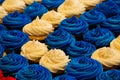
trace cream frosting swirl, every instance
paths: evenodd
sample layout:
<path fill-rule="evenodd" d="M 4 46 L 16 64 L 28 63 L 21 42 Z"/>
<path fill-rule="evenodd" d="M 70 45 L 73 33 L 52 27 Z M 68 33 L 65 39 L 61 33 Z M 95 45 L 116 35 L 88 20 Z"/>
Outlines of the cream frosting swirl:
<path fill-rule="evenodd" d="M 7 14 L 7 13 L 3 7 L 1 5 L 0 7 L 0 23 L 2 23 L 3 16 L 4 18 Z"/>
<path fill-rule="evenodd" d="M 16 11 L 23 12 L 23 10 L 26 6 L 24 1 L 22 0 L 5 0 L 2 5 L 5 9 L 7 12 L 12 12 Z"/>
<path fill-rule="evenodd" d="M 60 23 L 64 18 L 65 20 L 65 16 L 53 10 L 50 11 L 44 14 L 41 18 L 42 19 L 47 21 L 53 25 L 55 28 L 56 26 L 56 25 L 60 24 Z"/>
<path fill-rule="evenodd" d="M 55 49 L 51 50 L 42 57 L 39 63 L 43 66 L 47 68 L 53 73 L 58 73 L 63 72 L 68 62 L 70 61 L 69 56 L 66 56 L 64 52 L 62 50 L 58 49 Z"/>
<path fill-rule="evenodd" d="M 23 28 L 23 32 L 27 33 L 30 37 L 32 39 L 40 40 L 44 40 L 46 38 L 49 33 L 53 32 L 54 28 L 53 28 L 52 24 L 51 24 L 44 20 L 39 19 L 39 17 L 38 17 L 30 23 L 24 26 Z"/>
<path fill-rule="evenodd" d="M 120 52 L 109 47 L 102 47 L 104 48 L 100 48 L 93 53 L 91 57 L 92 58 L 98 61 L 104 65 L 104 69 L 105 67 L 107 69 L 112 68 L 116 66 L 116 67 L 120 65 Z"/>
<path fill-rule="evenodd" d="M 29 5 L 33 3 L 34 1 L 39 2 L 41 2 L 41 0 L 24 0 L 25 3 Z"/>
<path fill-rule="evenodd" d="M 74 15 L 80 16 L 79 15 L 85 12 L 85 7 L 82 2 L 81 4 L 79 0 L 65 0 L 65 2 L 58 7 L 57 11 L 60 13 L 61 13 L 67 17 L 70 17 Z"/>
<path fill-rule="evenodd" d="M 44 54 L 48 52 L 47 44 L 46 46 L 45 44 L 38 41 L 32 40 L 34 41 L 29 41 L 25 44 L 22 46 L 21 51 L 21 55 L 32 61 L 37 62 L 39 62 L 40 58 L 44 55 L 46 55 Z"/>

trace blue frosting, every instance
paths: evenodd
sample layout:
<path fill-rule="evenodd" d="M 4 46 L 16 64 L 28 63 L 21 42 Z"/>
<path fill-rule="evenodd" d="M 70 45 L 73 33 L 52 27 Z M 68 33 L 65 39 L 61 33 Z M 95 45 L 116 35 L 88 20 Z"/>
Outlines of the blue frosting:
<path fill-rule="evenodd" d="M 80 19 L 74 16 L 70 18 L 68 18 L 63 20 L 58 27 L 61 28 L 62 28 L 74 35 L 81 35 L 87 31 L 88 31 L 88 23 L 87 22 Z"/>
<path fill-rule="evenodd" d="M 34 64 L 27 66 L 20 70 L 16 75 L 17 80 L 52 80 L 52 75 L 49 70 L 40 65 Z"/>
<path fill-rule="evenodd" d="M 106 18 L 104 14 L 103 13 L 96 10 L 91 10 L 87 12 L 86 12 L 80 16 L 80 19 L 85 20 L 89 25 L 93 25 L 98 24 L 106 20 Z"/>
<path fill-rule="evenodd" d="M 22 45 L 24 45 L 28 40 L 29 42 L 29 36 L 21 31 L 17 30 L 11 30 L 9 31 L 4 31 L 0 32 L 1 33 L 0 36 L 0 44 L 4 45 L 7 50 L 16 50 L 20 49 Z"/>
<path fill-rule="evenodd" d="M 5 50 L 4 46 L 0 44 L 0 58 L 4 57 L 3 56 L 4 50 Z"/>
<path fill-rule="evenodd" d="M 76 77 L 77 80 L 94 80 L 96 77 L 97 76 L 101 73 L 103 72 L 103 68 L 101 64 L 99 62 L 88 57 L 83 56 L 81 57 L 71 59 L 71 63 L 70 61 L 66 67 L 66 71 L 65 69 L 66 74 L 70 75 L 74 77 Z"/>
<path fill-rule="evenodd" d="M 95 46 L 90 43 L 83 41 L 76 41 L 76 42 L 71 44 L 66 50 L 66 54 L 71 55 L 69 56 L 74 58 L 75 57 L 79 57 L 85 55 L 83 56 L 87 56 L 90 57 L 92 53 L 96 50 Z"/>
<path fill-rule="evenodd" d="M 101 24 L 101 26 L 110 30 L 113 32 L 118 33 L 120 34 L 120 15 L 116 15 L 114 16 L 109 18 Z"/>
<path fill-rule="evenodd" d="M 15 75 L 19 70 L 28 65 L 28 60 L 22 56 L 18 54 L 16 54 L 13 52 L 14 53 L 10 53 L 5 56 L 1 59 L 0 60 L 0 69 L 3 70 L 4 73 L 6 74 Z"/>
<path fill-rule="evenodd" d="M 0 0 L 0 4 L 2 4 L 4 1 L 5 0 Z"/>
<path fill-rule="evenodd" d="M 61 75 L 56 77 L 52 80 L 78 80 L 76 78 L 68 75 Z"/>
<path fill-rule="evenodd" d="M 97 47 L 99 47 L 108 46 L 111 41 L 115 38 L 113 33 L 109 30 L 105 28 L 100 28 L 100 26 L 99 26 L 96 28 L 91 30 L 86 33 L 85 32 L 84 39 L 86 41 L 92 43 Z"/>
<path fill-rule="evenodd" d="M 111 0 L 114 1 L 120 8 L 120 0 Z"/>
<path fill-rule="evenodd" d="M 115 69 L 111 69 L 113 70 L 109 70 L 102 73 L 98 76 L 97 75 L 96 80 L 120 80 L 120 71 Z"/>
<path fill-rule="evenodd" d="M 62 4 L 65 0 L 42 0 L 42 4 L 48 8 L 48 9 L 52 9 L 56 8 Z"/>
<path fill-rule="evenodd" d="M 69 33 L 66 31 L 62 29 L 59 29 L 49 34 L 45 40 L 46 44 L 51 48 L 57 48 L 64 49 L 70 45 L 70 44 L 75 42 L 75 38 Z"/>
<path fill-rule="evenodd" d="M 31 17 L 33 19 L 34 19 L 38 16 L 40 16 L 40 17 L 45 13 L 48 11 L 46 7 L 43 5 L 39 3 L 35 2 L 32 3 L 32 4 L 28 6 L 24 9 L 24 13 Z"/>
<path fill-rule="evenodd" d="M 118 5 L 113 1 L 109 0 L 111 1 L 108 1 L 101 3 L 97 5 L 96 6 L 94 9 L 99 11 L 103 13 L 105 15 L 107 16 L 105 17 L 110 17 L 115 15 L 119 13 L 120 13 L 120 9 Z"/>
<path fill-rule="evenodd" d="M 6 16 L 3 18 L 3 24 L 6 26 L 11 29 L 22 29 L 24 26 L 25 25 L 31 22 L 31 18 L 25 14 L 22 14 L 16 11 L 14 13 L 10 13 Z"/>
<path fill-rule="evenodd" d="M 3 30 L 7 30 L 5 26 L 1 24 L 0 25 L 0 31 Z"/>

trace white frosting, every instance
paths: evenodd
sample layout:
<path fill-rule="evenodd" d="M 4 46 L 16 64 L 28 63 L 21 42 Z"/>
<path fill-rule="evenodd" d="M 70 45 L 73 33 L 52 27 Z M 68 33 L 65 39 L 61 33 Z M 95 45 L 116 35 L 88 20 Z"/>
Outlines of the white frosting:
<path fill-rule="evenodd" d="M 33 3 L 34 1 L 39 2 L 41 2 L 41 0 L 24 0 L 25 3 L 29 5 Z"/>
<path fill-rule="evenodd" d="M 4 18 L 7 14 L 7 13 L 4 8 L 0 6 L 0 23 L 2 23 L 2 22 L 3 16 Z"/>
<path fill-rule="evenodd" d="M 21 51 L 21 55 L 32 61 L 39 62 L 40 58 L 48 52 L 48 50 L 47 46 L 43 43 L 37 42 L 39 41 L 32 40 L 34 41 L 29 41 L 25 44 L 22 46 Z"/>
<path fill-rule="evenodd" d="M 40 64 L 48 69 L 53 73 L 58 73 L 62 71 L 63 72 L 65 68 L 65 67 L 68 63 L 70 61 L 69 57 L 65 55 L 65 54 L 62 50 L 58 49 L 53 49 L 55 50 L 51 50 L 42 57 L 40 61 Z"/>

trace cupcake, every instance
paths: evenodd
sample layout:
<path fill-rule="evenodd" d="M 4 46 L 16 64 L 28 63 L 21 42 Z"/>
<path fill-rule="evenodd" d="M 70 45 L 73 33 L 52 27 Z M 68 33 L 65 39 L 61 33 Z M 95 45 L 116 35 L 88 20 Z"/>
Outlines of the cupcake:
<path fill-rule="evenodd" d="M 65 53 L 66 51 L 66 55 L 67 54 L 72 58 L 84 56 L 90 57 L 92 54 L 96 49 L 96 48 L 93 44 L 83 41 L 76 41 L 76 42 L 71 44 L 66 50 Z"/>
<path fill-rule="evenodd" d="M 80 0 L 80 2 L 84 4 L 86 9 L 88 10 L 93 8 L 102 1 L 100 0 Z"/>
<path fill-rule="evenodd" d="M 33 40 L 34 41 L 29 41 L 22 46 L 21 49 L 21 55 L 27 58 L 28 60 L 36 62 L 39 62 L 40 58 L 48 52 L 48 50 L 47 45 L 46 45 L 43 43 Z"/>
<path fill-rule="evenodd" d="M 100 62 L 104 67 L 104 69 L 107 69 L 105 70 L 110 69 L 118 68 L 120 65 L 120 52 L 119 52 L 114 49 L 107 47 L 102 47 L 104 48 L 100 48 L 93 53 L 91 57 L 92 58 Z"/>
<path fill-rule="evenodd" d="M 75 77 L 67 75 L 60 75 L 56 77 L 52 80 L 77 80 Z"/>
<path fill-rule="evenodd" d="M 16 80 L 52 80 L 52 75 L 49 70 L 40 65 L 34 64 L 27 66 L 22 69 L 18 71 L 15 77 L 18 79 Z"/>
<path fill-rule="evenodd" d="M 120 71 L 115 69 L 113 69 L 111 70 L 105 71 L 96 77 L 96 80 L 120 80 Z"/>
<path fill-rule="evenodd" d="M 114 16 L 113 16 L 109 18 L 101 24 L 101 26 L 108 29 L 117 34 L 120 34 L 120 15 L 119 14 Z"/>
<path fill-rule="evenodd" d="M 45 13 L 48 11 L 46 7 L 44 5 L 40 4 L 37 2 L 33 2 L 33 3 L 25 8 L 23 13 L 27 14 L 29 16 L 33 19 L 34 19 L 38 16 L 40 16 L 40 17 Z"/>
<path fill-rule="evenodd" d="M 31 18 L 25 14 L 22 14 L 16 11 L 14 13 L 10 13 L 6 16 L 3 18 L 3 23 L 6 27 L 7 26 L 8 29 L 20 29 L 21 30 L 24 26 L 25 25 L 31 22 Z"/>
<path fill-rule="evenodd" d="M 23 44 L 25 44 L 28 40 L 29 42 L 29 38 L 28 35 L 20 31 L 16 30 L 11 30 L 9 31 L 4 31 L 0 32 L 1 33 L 0 36 L 0 45 L 1 43 L 4 47 L 5 45 L 6 50 L 19 50 Z"/>
<path fill-rule="evenodd" d="M 15 53 L 11 53 L 9 54 L 8 54 L 1 59 L 0 60 L 0 69 L 4 71 L 3 72 L 7 75 L 13 75 L 13 76 L 20 70 L 24 67 L 28 65 L 28 60 L 20 55 L 19 55 Z"/>
<path fill-rule="evenodd" d="M 108 0 L 108 1 L 101 3 L 97 5 L 96 6 L 94 9 L 101 12 L 108 18 L 120 13 L 120 9 L 118 5 L 113 1 L 112 0 Z"/>
<path fill-rule="evenodd" d="M 74 35 L 72 35 L 66 31 L 62 29 L 58 29 L 48 35 L 46 39 L 45 40 L 45 41 L 49 48 L 56 48 L 63 49 L 63 50 L 67 48 L 71 43 L 75 43 L 75 38 L 72 36 Z"/>
<path fill-rule="evenodd" d="M 62 50 L 58 49 L 53 49 L 51 50 L 44 55 L 39 62 L 39 64 L 45 67 L 51 71 L 53 73 L 62 73 L 65 69 L 65 68 L 69 61 L 70 61 L 69 56 L 66 56 L 64 52 Z"/>
<path fill-rule="evenodd" d="M 92 26 L 94 28 L 97 24 L 101 24 L 100 23 L 105 21 L 106 19 L 105 15 L 101 12 L 95 10 L 91 10 L 87 12 L 86 12 L 80 16 L 80 19 L 85 20 L 89 25 L 91 30 Z"/>
<path fill-rule="evenodd" d="M 5 0 L 2 5 L 6 11 L 10 13 L 10 12 L 19 11 L 19 12 L 23 12 L 23 11 L 26 6 L 23 0 Z"/>
<path fill-rule="evenodd" d="M 68 64 L 65 71 L 67 75 L 73 76 L 74 77 L 78 80 L 95 80 L 96 76 L 97 76 L 103 72 L 103 70 L 102 66 L 99 62 L 88 57 L 82 56 L 83 57 L 74 58 L 70 61 L 72 62 L 68 62 L 70 63 Z"/>
<path fill-rule="evenodd" d="M 4 8 L 0 6 L 0 23 L 2 23 L 2 19 L 7 15 L 7 13 Z"/>
<path fill-rule="evenodd" d="M 30 39 L 37 40 L 44 40 L 48 35 L 49 34 L 52 32 L 53 32 L 54 28 L 53 28 L 52 24 L 51 24 L 44 20 L 39 19 L 39 17 L 38 17 L 30 23 L 24 26 L 23 28 L 23 32 L 24 32 L 29 35 Z"/>
<path fill-rule="evenodd" d="M 4 55 L 4 53 L 5 49 L 4 46 L 0 44 L 0 57 L 1 59 Z"/>
<path fill-rule="evenodd" d="M 53 27 L 57 27 L 58 23 L 59 25 L 61 21 L 65 19 L 65 18 L 66 17 L 61 14 L 53 10 L 50 11 L 44 14 L 41 18 L 42 20 L 46 20 L 47 21 L 53 25 Z"/>
<path fill-rule="evenodd" d="M 105 28 L 100 28 L 99 24 L 98 27 L 89 31 L 86 33 L 85 32 L 84 39 L 84 40 L 93 44 L 97 47 L 99 47 L 108 46 L 113 39 L 115 38 L 112 32 L 109 30 Z"/>
<path fill-rule="evenodd" d="M 65 0 L 56 0 L 58 1 L 54 0 L 42 0 L 42 2 L 41 3 L 49 9 L 55 9 L 61 5 Z"/>
<path fill-rule="evenodd" d="M 80 36 L 84 34 L 84 33 L 88 31 L 88 23 L 85 21 L 78 18 L 74 16 L 73 16 L 70 18 L 65 19 L 60 23 L 61 24 L 57 27 L 62 28 L 67 31 L 76 36 Z"/>
<path fill-rule="evenodd" d="M 82 3 L 81 4 L 79 0 L 66 0 L 58 7 L 57 11 L 62 14 L 66 17 L 70 17 L 74 15 L 78 16 L 84 13 L 85 11 L 85 7 Z"/>
<path fill-rule="evenodd" d="M 24 2 L 28 5 L 32 4 L 34 1 L 39 2 L 41 2 L 41 0 L 24 0 Z"/>

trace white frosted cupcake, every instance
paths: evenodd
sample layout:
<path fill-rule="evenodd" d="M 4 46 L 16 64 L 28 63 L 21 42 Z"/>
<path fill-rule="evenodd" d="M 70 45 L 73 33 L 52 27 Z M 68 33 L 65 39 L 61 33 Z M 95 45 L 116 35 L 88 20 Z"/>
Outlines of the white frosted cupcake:
<path fill-rule="evenodd" d="M 54 28 L 53 28 L 52 24 L 51 24 L 44 20 L 39 19 L 39 17 L 38 17 L 30 23 L 24 26 L 23 28 L 23 32 L 24 32 L 29 35 L 30 39 L 35 40 L 44 40 L 48 35 L 49 34 L 52 32 L 53 32 Z"/>
<path fill-rule="evenodd" d="M 39 2 L 41 2 L 41 0 L 24 0 L 25 3 L 29 5 L 33 3 L 34 1 Z"/>
<path fill-rule="evenodd" d="M 51 50 L 44 55 L 41 59 L 39 63 L 41 63 L 39 64 L 45 67 L 51 71 L 53 73 L 60 73 L 64 71 L 66 66 L 70 60 L 68 55 L 67 57 L 64 52 L 62 50 L 58 49 L 54 49 L 52 50 Z"/>
<path fill-rule="evenodd" d="M 79 0 L 65 0 L 65 2 L 58 7 L 57 11 L 62 14 L 66 17 L 70 17 L 74 15 L 78 16 L 84 13 L 85 11 L 85 7 L 82 2 L 81 4 Z"/>
<path fill-rule="evenodd" d="M 53 10 L 50 11 L 44 14 L 41 18 L 42 20 L 46 20 L 47 21 L 53 25 L 53 27 L 57 27 L 58 23 L 59 25 L 61 21 L 65 19 L 65 16 Z"/>
<path fill-rule="evenodd" d="M 40 58 L 48 52 L 48 50 L 47 45 L 46 45 L 43 43 L 41 43 L 37 41 L 33 40 L 34 41 L 28 41 L 27 43 L 22 46 L 21 51 L 21 55 L 27 58 L 28 60 L 36 62 L 39 62 Z"/>
<path fill-rule="evenodd" d="M 16 11 L 23 12 L 23 11 L 26 6 L 24 1 L 22 0 L 5 0 L 2 5 L 7 12 L 12 12 Z"/>
<path fill-rule="evenodd" d="M 7 14 L 7 13 L 3 7 L 1 5 L 0 7 L 0 23 L 2 23 L 3 16 L 4 18 Z"/>

